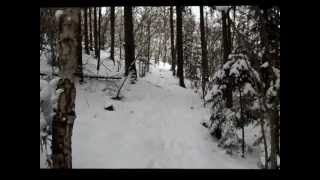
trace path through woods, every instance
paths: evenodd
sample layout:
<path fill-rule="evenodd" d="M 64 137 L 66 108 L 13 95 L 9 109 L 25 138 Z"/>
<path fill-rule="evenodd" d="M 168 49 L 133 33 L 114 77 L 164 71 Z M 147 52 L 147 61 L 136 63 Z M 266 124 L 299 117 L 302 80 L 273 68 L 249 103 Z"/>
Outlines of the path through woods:
<path fill-rule="evenodd" d="M 184 89 L 179 86 L 177 78 L 173 77 L 169 65 L 160 64 L 162 65 L 151 68 L 152 73 L 147 75 L 145 78 L 140 78 L 135 85 L 128 84 L 123 90 L 124 98 L 120 101 L 112 100 L 105 91 L 101 91 L 106 87 L 104 81 L 90 81 L 78 87 L 76 106 L 77 117 L 74 127 L 72 147 L 73 151 L 73 168 L 257 168 L 257 158 L 249 155 L 245 160 L 239 157 L 227 155 L 224 150 L 218 147 L 216 142 L 210 135 L 207 129 L 200 124 L 204 119 L 208 119 L 210 116 L 209 110 L 204 108 L 199 96 L 193 92 L 190 88 Z M 106 111 L 103 107 L 107 104 L 113 104 L 115 111 Z"/>

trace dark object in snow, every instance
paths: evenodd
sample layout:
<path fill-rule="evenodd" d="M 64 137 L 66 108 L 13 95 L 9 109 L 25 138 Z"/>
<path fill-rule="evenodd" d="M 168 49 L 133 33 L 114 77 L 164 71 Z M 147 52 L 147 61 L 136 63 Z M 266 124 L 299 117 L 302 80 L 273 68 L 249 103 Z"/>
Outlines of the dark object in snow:
<path fill-rule="evenodd" d="M 123 96 L 114 96 L 116 97 L 112 97 L 111 99 L 116 100 L 122 100 Z"/>
<path fill-rule="evenodd" d="M 192 106 L 189 108 L 193 110 L 195 108 Z"/>
<path fill-rule="evenodd" d="M 209 127 L 207 123 L 205 122 L 200 123 L 206 128 L 208 128 Z"/>
<path fill-rule="evenodd" d="M 114 111 L 114 106 L 113 105 L 109 105 L 111 106 L 104 107 L 104 109 L 110 111 Z"/>

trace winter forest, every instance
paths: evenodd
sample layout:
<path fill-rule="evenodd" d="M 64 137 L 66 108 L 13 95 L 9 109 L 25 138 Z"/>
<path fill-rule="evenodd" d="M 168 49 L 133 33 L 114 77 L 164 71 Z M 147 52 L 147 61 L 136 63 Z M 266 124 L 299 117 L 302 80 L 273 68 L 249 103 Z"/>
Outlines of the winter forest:
<path fill-rule="evenodd" d="M 122 6 L 63 8 L 40 8 L 40 169 L 63 168 L 96 168 L 109 169 L 142 168 L 207 169 L 280 169 L 280 6 L 250 6 Z"/>

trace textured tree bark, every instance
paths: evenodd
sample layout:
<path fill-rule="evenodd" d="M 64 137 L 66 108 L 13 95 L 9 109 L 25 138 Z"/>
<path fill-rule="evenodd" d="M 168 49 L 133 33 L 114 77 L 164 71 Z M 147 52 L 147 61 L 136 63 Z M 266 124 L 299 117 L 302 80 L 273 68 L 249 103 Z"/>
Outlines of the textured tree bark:
<path fill-rule="evenodd" d="M 270 52 L 273 50 L 271 43 L 271 33 L 273 33 L 270 26 L 270 23 L 268 23 L 268 9 L 263 9 L 262 20 L 262 30 L 263 44 L 266 49 L 266 50 L 263 57 L 263 61 L 269 63 L 269 67 L 265 73 L 266 74 L 265 83 L 266 85 L 265 90 L 269 89 L 270 85 L 269 85 L 271 81 L 275 81 L 276 78 L 273 72 L 271 67 L 274 63 L 272 61 L 272 57 Z M 277 139 L 277 125 L 278 113 L 277 108 L 275 108 L 269 110 L 270 127 L 270 133 L 271 137 L 270 142 L 271 147 L 270 158 L 270 168 L 273 169 L 277 169 L 277 146 L 278 148 Z M 272 103 L 275 107 L 276 106 L 277 98 L 275 98 Z"/>
<path fill-rule="evenodd" d="M 269 62 L 269 67 L 265 69 L 261 72 L 262 81 L 265 83 L 263 92 L 265 96 L 267 91 L 270 87 L 271 81 L 275 81 L 276 79 L 275 75 L 272 68 L 275 64 L 273 62 L 274 59 L 277 59 L 277 57 L 272 57 L 272 51 L 274 50 L 272 46 L 272 35 L 276 33 L 272 30 L 271 25 L 268 19 L 268 8 L 263 7 L 260 12 L 260 19 L 261 27 L 260 32 L 261 42 L 262 48 L 266 48 L 262 57 L 262 63 Z M 278 126 L 279 120 L 277 106 L 278 101 L 278 97 L 275 97 L 270 103 L 275 107 L 269 108 L 266 107 L 267 111 L 268 119 L 270 123 L 270 160 L 270 169 L 277 169 L 277 154 L 279 151 L 279 131 Z M 268 168 L 269 164 L 268 166 L 265 168 Z M 263 103 L 266 104 L 266 102 Z"/>
<path fill-rule="evenodd" d="M 147 55 L 147 63 L 146 68 L 147 70 L 145 71 L 149 72 L 149 68 L 151 55 L 150 51 L 151 41 L 151 16 L 148 21 L 147 32 L 148 40 Z"/>
<path fill-rule="evenodd" d="M 170 27 L 171 43 L 171 71 L 173 72 L 173 76 L 177 75 L 176 74 L 176 70 L 175 72 L 176 66 L 176 56 L 175 49 L 174 38 L 174 34 L 173 17 L 173 6 L 170 6 Z"/>
<path fill-rule="evenodd" d="M 164 37 L 164 41 L 163 43 L 164 49 L 163 62 L 167 62 L 167 38 L 168 40 L 167 35 L 167 20 L 166 7 L 164 7 L 164 17 L 163 22 L 164 20 L 164 27 L 163 25 L 164 31 L 163 29 Z"/>
<path fill-rule="evenodd" d="M 276 130 L 275 129 L 276 137 L 276 150 L 277 156 L 278 154 L 280 158 L 280 116 L 277 111 L 276 118 L 276 128 L 275 126 Z"/>
<path fill-rule="evenodd" d="M 77 59 L 78 65 L 77 63 L 78 67 L 77 70 L 78 70 L 77 74 L 79 75 L 80 79 L 80 83 L 84 82 L 83 81 L 83 71 L 82 54 L 82 41 L 81 24 L 81 10 L 79 10 L 78 13 L 79 18 L 78 16 L 79 21 L 78 26 L 78 32 L 76 32 L 78 41 L 78 46 L 77 46 L 78 48 Z"/>
<path fill-rule="evenodd" d="M 98 58 L 98 35 L 97 20 L 97 11 L 96 9 L 98 8 L 94 7 L 94 16 L 93 14 L 94 18 L 94 28 L 93 26 L 94 30 L 94 42 L 95 54 L 95 58 Z"/>
<path fill-rule="evenodd" d="M 245 139 L 244 132 L 245 134 L 244 130 L 243 115 L 242 100 L 241 91 L 240 87 L 238 87 L 239 89 L 239 96 L 240 112 L 240 121 L 242 121 L 241 130 L 242 128 L 242 156 L 244 159 L 245 155 Z"/>
<path fill-rule="evenodd" d="M 208 68 L 207 51 L 207 47 L 205 31 L 204 22 L 203 10 L 203 6 L 200 6 L 200 22 L 201 38 L 202 56 L 202 83 L 203 99 L 204 99 L 206 93 L 205 92 L 206 83 L 208 80 Z"/>
<path fill-rule="evenodd" d="M 100 49 L 105 49 L 105 45 L 107 40 L 105 39 L 107 39 L 106 36 L 107 28 L 109 24 L 110 17 L 106 16 L 105 15 L 104 21 L 106 22 L 101 24 L 101 28 L 100 32 L 101 31 L 99 40 L 100 42 Z M 101 20 L 103 23 L 103 18 L 102 18 L 103 16 L 101 15 Z"/>
<path fill-rule="evenodd" d="M 48 33 L 49 35 L 50 46 L 51 54 L 51 61 L 52 69 L 53 67 L 56 63 L 56 58 L 55 47 L 54 43 L 55 41 L 55 37 L 54 33 L 55 35 L 54 31 L 52 31 Z"/>
<path fill-rule="evenodd" d="M 222 22 L 223 40 L 223 56 L 224 62 L 225 64 L 228 60 L 228 54 L 229 56 L 231 49 L 230 51 L 230 46 L 228 35 L 228 28 L 231 28 L 227 24 L 228 13 L 224 11 L 222 11 Z M 226 106 L 227 108 L 231 108 L 233 105 L 232 91 L 230 82 L 228 82 L 226 86 L 227 86 L 226 89 L 223 94 L 224 98 L 225 100 L 226 98 Z"/>
<path fill-rule="evenodd" d="M 271 152 L 270 156 L 271 164 L 271 169 L 277 169 L 277 135 L 276 131 L 277 131 L 276 127 L 278 112 L 276 110 L 272 110 L 270 119 L 271 123 L 270 122 L 271 136 Z"/>
<path fill-rule="evenodd" d="M 161 39 L 161 34 L 162 34 L 160 30 L 158 36 L 159 40 L 158 38 L 159 41 L 157 42 L 159 43 L 158 46 L 157 58 L 155 59 L 155 63 L 158 64 L 159 64 L 159 62 L 161 54 L 162 49 L 161 44 L 162 46 L 161 42 L 162 38 Z"/>
<path fill-rule="evenodd" d="M 205 38 L 207 41 L 209 36 L 208 33 L 209 29 L 208 24 L 208 12 L 206 12 L 205 23 Z"/>
<path fill-rule="evenodd" d="M 93 49 L 93 37 L 92 22 L 92 11 L 90 7 L 89 9 L 89 30 L 90 32 L 89 33 L 90 37 L 89 35 L 90 47 L 89 45 L 91 52 Z"/>
<path fill-rule="evenodd" d="M 265 133 L 264 126 L 264 119 L 261 119 L 260 126 L 262 135 L 264 148 L 265 154 L 265 169 L 268 169 L 268 147 Z"/>
<path fill-rule="evenodd" d="M 76 89 L 74 84 L 75 74 L 77 70 L 78 42 L 78 29 L 80 21 L 79 16 L 80 8 L 68 8 L 63 10 L 63 14 L 59 17 L 58 24 L 58 39 L 59 61 L 58 63 L 60 71 L 59 72 L 60 79 L 57 86 L 57 89 L 62 89 L 63 91 L 58 98 L 57 109 L 53 119 L 52 149 L 53 168 L 72 168 L 72 133 L 74 121 L 76 117 L 75 110 L 75 105 Z"/>
<path fill-rule="evenodd" d="M 110 32 L 111 36 L 111 45 L 110 58 L 113 62 L 115 65 L 114 54 L 114 35 L 115 27 L 114 23 L 115 19 L 115 7 L 113 6 L 109 7 L 111 8 L 110 11 L 111 11 L 110 15 L 110 19 L 111 23 L 110 22 L 111 28 L 110 26 L 111 30 Z"/>
<path fill-rule="evenodd" d="M 177 45 L 177 53 L 178 65 L 178 69 L 177 74 L 179 78 L 179 85 L 184 88 L 185 88 L 184 80 L 183 69 L 184 62 L 183 61 L 183 53 L 182 42 L 183 42 L 182 38 L 183 34 L 182 29 L 182 6 L 176 6 L 177 22 L 176 28 L 177 30 L 177 41 L 176 39 Z"/>
<path fill-rule="evenodd" d="M 121 15 L 120 13 L 120 24 L 119 39 L 119 46 L 120 50 L 119 54 L 120 52 L 119 56 L 118 67 L 117 71 L 119 72 L 121 63 L 122 55 L 122 48 L 123 44 L 122 39 L 122 35 L 123 27 L 122 29 L 123 25 L 123 18 L 122 11 L 120 11 Z"/>
<path fill-rule="evenodd" d="M 227 35 L 228 49 L 228 54 L 230 54 L 232 50 L 232 43 L 231 28 L 231 18 L 229 16 L 229 10 L 227 14 L 227 20 L 226 18 L 227 22 Z"/>
<path fill-rule="evenodd" d="M 133 27 L 132 12 L 132 7 L 130 6 L 125 6 L 124 9 L 124 20 L 125 38 L 125 76 L 127 76 L 129 75 L 129 71 L 132 72 L 132 78 L 135 79 L 137 78 L 136 66 L 134 62 L 135 54 Z"/>
<path fill-rule="evenodd" d="M 100 64 L 100 55 L 101 43 L 100 39 L 101 35 L 101 6 L 98 11 L 99 15 L 98 13 L 98 18 L 97 33 L 97 54 L 96 52 L 97 56 L 97 71 L 99 74 Z"/>
<path fill-rule="evenodd" d="M 90 55 L 88 54 L 90 54 L 89 47 L 88 32 L 88 20 L 87 22 L 88 16 L 87 14 L 88 8 L 84 8 L 84 36 L 85 46 L 85 50 L 86 54 Z"/>

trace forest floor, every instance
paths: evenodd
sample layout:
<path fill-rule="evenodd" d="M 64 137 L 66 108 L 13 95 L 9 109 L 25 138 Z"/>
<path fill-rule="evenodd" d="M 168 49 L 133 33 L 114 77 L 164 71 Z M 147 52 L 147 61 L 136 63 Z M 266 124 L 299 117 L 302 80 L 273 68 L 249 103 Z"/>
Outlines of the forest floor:
<path fill-rule="evenodd" d="M 201 125 L 202 121 L 210 117 L 210 112 L 209 108 L 204 108 L 199 95 L 193 92 L 190 87 L 190 82 L 186 80 L 187 89 L 181 88 L 178 84 L 178 79 L 172 76 L 169 65 L 161 63 L 158 65 L 152 65 L 149 73 L 143 78 L 138 78 L 136 84 L 127 83 L 123 88 L 121 93 L 123 97 L 120 101 L 111 99 L 112 95 L 112 82 L 103 80 L 86 80 L 86 83 L 77 86 L 76 110 L 77 116 L 74 126 L 72 141 L 73 168 L 195 168 L 206 168 L 241 169 L 246 168 L 253 169 L 258 168 L 257 164 L 259 157 L 257 152 L 253 152 L 246 155 L 246 158 L 242 158 L 237 154 L 232 155 L 226 154 L 225 150 L 217 146 L 217 141 L 211 136 L 206 128 Z M 105 110 L 104 106 L 113 105 L 115 110 L 111 111 Z M 40 154 L 40 166 L 44 167 L 44 158 Z M 256 131 L 247 130 L 252 133 Z M 247 139 L 247 144 L 251 141 Z"/>

